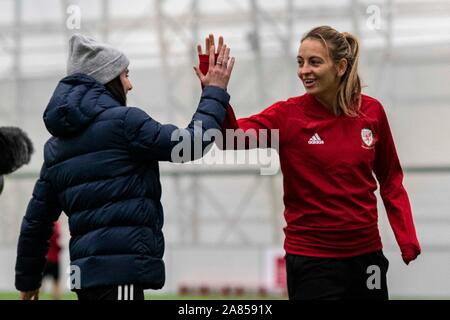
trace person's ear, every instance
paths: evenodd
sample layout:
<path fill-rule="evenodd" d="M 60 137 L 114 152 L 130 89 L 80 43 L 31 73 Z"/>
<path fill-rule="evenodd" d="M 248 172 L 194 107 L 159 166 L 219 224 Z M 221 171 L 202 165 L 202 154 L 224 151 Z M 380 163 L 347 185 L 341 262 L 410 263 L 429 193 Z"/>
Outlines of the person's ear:
<path fill-rule="evenodd" d="M 337 75 L 340 77 L 342 77 L 345 73 L 347 69 L 348 65 L 348 63 L 347 59 L 343 58 L 338 62 L 337 67 Z"/>

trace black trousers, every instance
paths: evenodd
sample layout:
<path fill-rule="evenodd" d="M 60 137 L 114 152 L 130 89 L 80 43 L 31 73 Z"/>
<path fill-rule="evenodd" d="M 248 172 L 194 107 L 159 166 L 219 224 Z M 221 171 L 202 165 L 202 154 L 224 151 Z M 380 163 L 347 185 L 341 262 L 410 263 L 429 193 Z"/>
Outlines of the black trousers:
<path fill-rule="evenodd" d="M 321 258 L 287 254 L 286 259 L 287 281 L 289 300 L 388 300 L 388 292 L 386 275 L 389 267 L 389 262 L 381 250 L 380 251 L 348 258 Z"/>
<path fill-rule="evenodd" d="M 132 285 L 107 286 L 87 289 L 81 289 L 75 291 L 78 297 L 78 300 L 144 300 L 144 291 L 141 285 L 136 285 L 130 284 Z"/>
<path fill-rule="evenodd" d="M 43 278 L 47 277 L 51 277 L 54 281 L 59 281 L 60 277 L 60 272 L 59 263 L 49 262 L 47 262 L 44 269 L 43 274 Z"/>

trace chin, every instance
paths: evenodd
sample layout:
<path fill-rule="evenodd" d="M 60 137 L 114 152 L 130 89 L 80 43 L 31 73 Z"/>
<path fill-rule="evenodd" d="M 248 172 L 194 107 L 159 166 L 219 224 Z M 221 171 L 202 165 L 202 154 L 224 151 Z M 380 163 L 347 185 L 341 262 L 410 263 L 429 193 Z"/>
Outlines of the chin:
<path fill-rule="evenodd" d="M 307 93 L 312 95 L 316 95 L 317 94 L 319 90 L 316 88 L 308 88 L 304 87 L 304 88 L 306 92 Z"/>

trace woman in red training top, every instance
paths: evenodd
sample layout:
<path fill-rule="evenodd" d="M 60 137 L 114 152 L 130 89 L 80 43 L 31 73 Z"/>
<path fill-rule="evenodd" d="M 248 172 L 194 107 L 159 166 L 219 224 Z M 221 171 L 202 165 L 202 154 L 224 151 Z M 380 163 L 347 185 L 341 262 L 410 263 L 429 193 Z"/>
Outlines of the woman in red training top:
<path fill-rule="evenodd" d="M 277 147 L 273 140 L 271 146 L 278 148 L 283 176 L 286 227 L 284 228 L 288 290 L 289 299 L 388 299 L 386 275 L 389 263 L 383 254 L 378 225 L 377 203 L 375 193 L 378 179 L 381 194 L 390 223 L 401 251 L 403 260 L 407 264 L 418 256 L 421 250 L 417 239 L 408 196 L 402 184 L 403 175 L 385 112 L 379 101 L 361 93 L 361 83 L 358 74 L 359 49 L 357 39 L 349 33 L 341 33 L 328 26 L 322 26 L 313 29 L 302 38 L 298 54 L 298 75 L 306 91 L 304 95 L 275 103 L 260 113 L 247 118 L 236 120 L 230 105 L 224 127 L 254 132 L 257 139 L 262 139 L 262 130 L 279 130 L 279 143 Z M 204 74 L 208 67 L 199 45 L 200 68 Z M 215 40 L 211 35 L 206 44 L 211 44 Z M 216 63 L 226 64 L 227 60 Z"/>
<path fill-rule="evenodd" d="M 49 246 L 47 256 L 47 261 L 43 273 L 43 279 L 47 277 L 52 278 L 52 297 L 54 300 L 58 300 L 61 298 L 60 281 L 60 253 L 61 249 L 60 242 L 60 237 L 59 224 L 57 220 L 53 225 L 53 233 L 49 241 Z"/>

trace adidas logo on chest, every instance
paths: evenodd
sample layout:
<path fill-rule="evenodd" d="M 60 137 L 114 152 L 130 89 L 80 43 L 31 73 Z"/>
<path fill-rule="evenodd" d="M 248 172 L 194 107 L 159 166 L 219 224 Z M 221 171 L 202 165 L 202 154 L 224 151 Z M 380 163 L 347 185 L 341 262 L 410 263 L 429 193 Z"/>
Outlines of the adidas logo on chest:
<path fill-rule="evenodd" d="M 324 142 L 316 132 L 310 139 L 309 138 L 308 144 L 324 144 Z"/>

